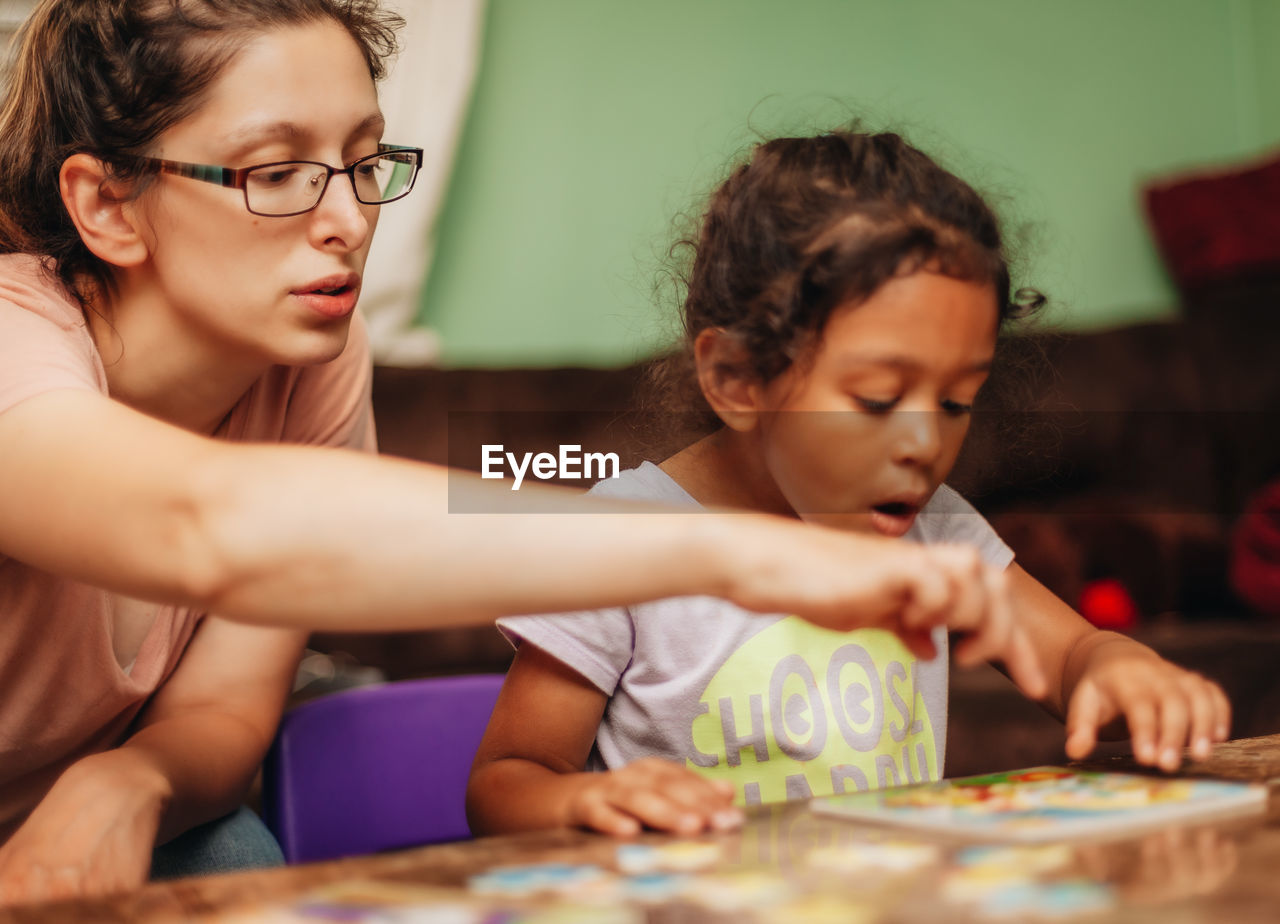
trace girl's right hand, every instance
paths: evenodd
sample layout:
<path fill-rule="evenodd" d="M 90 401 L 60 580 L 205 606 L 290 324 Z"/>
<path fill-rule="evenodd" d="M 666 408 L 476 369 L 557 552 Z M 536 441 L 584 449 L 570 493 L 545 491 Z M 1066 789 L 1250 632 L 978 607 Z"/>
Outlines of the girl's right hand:
<path fill-rule="evenodd" d="M 744 815 L 733 803 L 734 787 L 726 781 L 705 779 L 682 765 L 658 758 L 644 758 L 613 771 L 591 774 L 589 779 L 575 794 L 568 804 L 568 824 L 622 837 L 637 835 L 645 828 L 687 836 L 706 831 L 723 831 L 741 826 Z"/>
<path fill-rule="evenodd" d="M 793 613 L 817 625 L 841 631 L 863 628 L 882 628 L 896 633 L 917 657 L 929 659 L 937 655 L 931 634 L 937 626 L 961 635 L 955 651 L 957 662 L 967 667 L 984 660 L 1002 661 L 1011 677 L 1029 698 L 1039 699 L 1047 695 L 1046 677 L 1029 639 L 1014 614 L 1005 573 L 985 563 L 974 548 L 957 545 L 922 545 L 798 524 L 787 542 L 776 537 L 748 538 L 762 553 L 741 573 L 731 599 L 752 611 Z M 742 552 L 740 535 L 734 549 Z"/>

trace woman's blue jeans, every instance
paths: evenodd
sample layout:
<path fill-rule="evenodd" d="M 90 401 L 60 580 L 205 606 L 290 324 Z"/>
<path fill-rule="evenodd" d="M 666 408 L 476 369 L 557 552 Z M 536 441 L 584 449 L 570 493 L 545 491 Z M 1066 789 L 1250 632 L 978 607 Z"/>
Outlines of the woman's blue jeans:
<path fill-rule="evenodd" d="M 243 806 L 235 812 L 190 830 L 154 850 L 150 876 L 152 880 L 192 876 L 284 865 L 284 859 L 280 847 L 266 826 L 252 810 Z"/>

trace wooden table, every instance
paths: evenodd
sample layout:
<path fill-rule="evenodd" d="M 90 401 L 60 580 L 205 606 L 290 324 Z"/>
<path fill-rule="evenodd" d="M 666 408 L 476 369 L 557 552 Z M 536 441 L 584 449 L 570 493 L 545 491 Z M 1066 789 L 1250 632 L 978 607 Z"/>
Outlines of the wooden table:
<path fill-rule="evenodd" d="M 487 839 L 313 865 L 157 883 L 113 900 L 22 907 L 0 911 L 0 922 L 93 922 L 250 921 L 325 884 L 370 880 L 438 887 L 464 901 L 467 878 L 496 866 L 555 861 L 613 866 L 618 842 L 583 832 L 560 831 Z M 1280 804 L 1273 789 L 1266 814 L 1094 843 L 1072 843 L 1071 875 L 1110 885 L 1114 906 L 1080 919 L 1089 921 L 1256 922 L 1280 920 Z M 764 870 L 793 882 L 808 881 L 802 858 L 813 848 L 867 837 L 868 829 L 813 814 L 802 802 L 755 809 L 742 831 L 716 838 L 724 852 L 718 871 Z M 882 874 L 858 882 L 855 876 L 823 885 L 811 914 L 790 920 L 818 921 L 824 911 L 832 921 L 939 922 L 983 920 L 968 906 L 943 901 L 941 891 L 945 862 L 905 880 Z M 1188 774 L 1257 782 L 1280 781 L 1280 735 L 1234 741 L 1219 746 L 1209 760 L 1187 764 Z M 772 911 L 717 913 L 683 903 L 646 905 L 636 920 L 658 922 L 776 920 Z M 1119 758 L 1085 764 L 1091 769 L 1134 770 L 1131 761 Z M 831 896 L 848 902 L 848 914 L 837 914 Z M 957 847 L 939 842 L 944 860 Z M 660 844 L 667 839 L 649 834 L 640 840 Z"/>

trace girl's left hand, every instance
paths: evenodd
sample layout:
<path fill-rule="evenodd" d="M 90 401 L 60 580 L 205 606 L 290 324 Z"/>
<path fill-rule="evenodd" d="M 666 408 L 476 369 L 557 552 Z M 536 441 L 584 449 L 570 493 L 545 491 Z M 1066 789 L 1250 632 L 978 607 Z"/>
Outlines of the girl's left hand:
<path fill-rule="evenodd" d="M 1190 746 L 1193 759 L 1207 759 L 1214 743 L 1226 740 L 1230 729 L 1230 704 L 1220 686 L 1198 674 L 1168 662 L 1145 647 L 1122 637 L 1113 637 L 1092 648 L 1068 702 L 1066 722 L 1067 732 L 1066 754 L 1076 760 L 1084 757 L 1094 748 L 1100 728 L 1122 717 L 1127 723 L 1136 761 L 1172 772 L 1181 765 L 1183 748 Z"/>
<path fill-rule="evenodd" d="M 149 777 L 150 771 L 133 763 L 120 749 L 87 757 L 69 768 L 0 851 L 0 905 L 15 904 L 107 895 L 139 888 L 146 882 L 163 806 L 162 787 Z"/>

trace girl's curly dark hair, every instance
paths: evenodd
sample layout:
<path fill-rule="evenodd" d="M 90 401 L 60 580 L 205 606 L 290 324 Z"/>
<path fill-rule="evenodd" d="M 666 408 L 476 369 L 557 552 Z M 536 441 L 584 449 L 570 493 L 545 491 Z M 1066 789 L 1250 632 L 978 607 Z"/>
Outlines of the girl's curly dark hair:
<path fill-rule="evenodd" d="M 992 284 L 996 294 L 1000 323 L 1037 309 L 1045 299 L 1032 290 L 1011 291 L 1010 272 L 998 220 L 983 198 L 971 187 L 896 134 L 838 130 L 811 137 L 779 138 L 755 145 L 749 158 L 712 193 L 695 239 L 677 243 L 692 250 L 693 260 L 683 278 L 684 351 L 657 366 L 655 376 L 669 406 L 681 403 L 670 396 L 688 394 L 693 369 L 692 344 L 701 330 L 720 327 L 736 337 L 751 367 L 744 371 L 766 383 L 783 372 L 815 345 L 835 308 L 864 300 L 891 278 L 925 267 L 958 278 Z"/>

